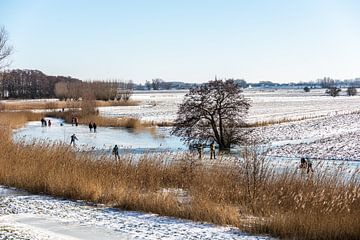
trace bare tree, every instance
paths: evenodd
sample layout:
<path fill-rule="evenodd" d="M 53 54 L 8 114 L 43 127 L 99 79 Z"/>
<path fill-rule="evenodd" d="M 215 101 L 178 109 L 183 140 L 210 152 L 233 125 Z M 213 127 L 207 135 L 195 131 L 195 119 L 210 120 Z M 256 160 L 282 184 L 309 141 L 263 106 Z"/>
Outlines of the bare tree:
<path fill-rule="evenodd" d="M 152 85 L 150 81 L 146 80 L 145 85 L 145 89 L 147 90 L 151 90 L 151 87 Z"/>
<path fill-rule="evenodd" d="M 158 79 L 152 79 L 152 86 L 153 90 L 159 90 L 160 88 L 160 86 L 163 81 L 164 80 L 160 79 L 156 78 Z"/>
<path fill-rule="evenodd" d="M 241 88 L 232 80 L 214 80 L 202 85 L 190 89 L 179 108 L 174 128 L 172 130 L 172 134 L 180 137 L 187 143 L 192 144 L 200 142 L 204 143 L 213 140 L 218 143 L 220 149 L 229 149 L 232 144 L 241 144 L 245 139 L 245 132 L 242 127 L 246 125 L 244 121 L 250 107 L 250 101 L 243 97 Z"/>
<path fill-rule="evenodd" d="M 8 43 L 8 35 L 4 27 L 1 27 L 0 30 L 0 70 L 8 65 L 8 62 L 6 62 L 6 59 L 11 55 L 13 50 L 12 46 L 9 46 Z"/>
<path fill-rule="evenodd" d="M 96 114 L 96 99 L 95 94 L 93 89 L 92 89 L 90 84 L 84 84 L 82 88 L 82 94 L 81 109 L 81 113 L 83 116 L 92 115 Z"/>
<path fill-rule="evenodd" d="M 318 81 L 322 88 L 331 88 L 335 86 L 335 81 L 332 79 L 328 77 L 324 77 L 324 79 L 322 79 L 318 80 Z"/>

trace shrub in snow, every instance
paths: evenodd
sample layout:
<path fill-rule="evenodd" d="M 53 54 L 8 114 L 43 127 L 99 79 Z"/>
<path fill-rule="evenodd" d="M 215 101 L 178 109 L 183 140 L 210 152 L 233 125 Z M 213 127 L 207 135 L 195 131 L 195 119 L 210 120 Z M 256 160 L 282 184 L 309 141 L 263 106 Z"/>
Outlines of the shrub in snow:
<path fill-rule="evenodd" d="M 349 96 L 353 96 L 357 95 L 357 89 L 354 87 L 349 87 L 347 90 L 347 95 Z"/>
<path fill-rule="evenodd" d="M 341 89 L 336 87 L 330 87 L 332 88 L 328 88 L 325 93 L 330 95 L 330 96 L 334 97 L 338 96 L 341 91 Z"/>
<path fill-rule="evenodd" d="M 310 92 L 310 88 L 306 86 L 306 88 L 305 86 L 303 90 L 306 92 Z"/>

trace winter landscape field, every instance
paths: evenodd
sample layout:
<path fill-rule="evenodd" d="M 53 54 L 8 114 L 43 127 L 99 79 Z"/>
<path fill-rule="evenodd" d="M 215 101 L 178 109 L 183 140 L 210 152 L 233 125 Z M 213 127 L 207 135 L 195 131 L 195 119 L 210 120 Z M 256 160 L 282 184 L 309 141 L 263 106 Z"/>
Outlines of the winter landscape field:
<path fill-rule="evenodd" d="M 0 0 L 0 240 L 110 240 L 115 239 L 174 240 L 233 239 L 250 240 L 281 239 L 304 240 L 360 240 L 360 47 L 360 0 L 267 1 L 262 0 L 240 1 L 212 1 L 120 0 L 90 1 Z"/>
<path fill-rule="evenodd" d="M 315 172 L 337 172 L 345 177 L 359 174 L 360 148 L 358 144 L 360 128 L 360 97 L 341 96 L 334 98 L 324 95 L 322 88 L 306 93 L 301 90 L 252 90 L 245 90 L 245 96 L 251 100 L 252 106 L 247 121 L 251 124 L 268 122 L 262 126 L 253 127 L 253 136 L 262 140 L 262 144 L 268 149 L 267 158 L 272 166 L 279 169 L 291 169 L 296 172 L 298 167 L 300 158 L 304 156 L 313 159 Z M 22 192 L 18 190 L 1 187 L 0 202 L 1 209 L 0 226 L 2 239 L 75 239 L 79 237 L 83 239 L 200 239 L 263 239 L 267 237 L 249 235 L 230 227 L 217 227 L 212 225 L 180 220 L 149 214 L 121 211 L 80 201 L 76 202 Z M 114 144 L 119 144 L 121 154 L 164 154 L 175 160 L 174 155 L 189 152 L 188 147 L 177 138 L 170 135 L 170 127 L 160 127 L 155 130 L 138 132 L 124 129 L 101 127 L 94 133 L 90 133 L 87 126 L 72 126 L 59 119 L 48 118 L 53 122 L 51 127 L 43 128 L 39 121 L 30 122 L 23 127 L 14 131 L 14 140 L 31 142 L 32 140 L 68 143 L 71 134 L 76 133 L 79 139 L 78 150 L 98 154 L 111 155 L 111 149 Z M 100 107 L 99 111 L 101 115 L 115 118 L 120 117 L 134 117 L 153 122 L 170 122 L 175 119 L 178 106 L 181 102 L 186 92 L 182 91 L 159 91 L 157 92 L 139 92 L 134 94 L 132 98 L 140 103 L 136 106 Z M 242 151 L 237 150 L 228 156 L 223 156 L 223 159 L 235 157 Z M 205 150 L 205 157 L 202 161 L 206 162 L 208 157 Z M 192 156 L 197 159 L 197 153 Z"/>

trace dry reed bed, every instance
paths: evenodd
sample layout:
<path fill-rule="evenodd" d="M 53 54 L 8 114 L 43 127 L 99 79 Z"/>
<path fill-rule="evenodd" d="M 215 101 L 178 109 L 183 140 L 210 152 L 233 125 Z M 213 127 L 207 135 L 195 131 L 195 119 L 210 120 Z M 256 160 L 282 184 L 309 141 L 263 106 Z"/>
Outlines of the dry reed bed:
<path fill-rule="evenodd" d="M 328 175 L 318 172 L 309 178 L 290 171 L 277 173 L 266 164 L 266 160 L 251 149 L 244 151 L 243 156 L 245 160 L 224 164 L 225 159 L 221 159 L 210 164 L 204 164 L 195 160 L 189 155 L 180 155 L 166 161 L 170 157 L 165 155 L 142 155 L 137 161 L 130 155 L 122 157 L 120 161 L 115 162 L 105 156 L 95 161 L 90 155 L 76 153 L 68 145 L 53 145 L 42 143 L 29 144 L 12 142 L 8 135 L 0 135 L 0 184 L 16 187 L 35 193 L 42 193 L 74 199 L 80 199 L 113 205 L 122 209 L 138 210 L 200 221 L 205 221 L 223 225 L 232 225 L 254 233 L 263 233 L 285 238 L 298 239 L 360 239 L 360 186 L 356 176 L 344 183 L 342 175 Z M 187 194 L 189 201 L 180 201 L 175 191 L 164 191 L 164 189 L 183 189 Z M 246 221 L 246 217 L 251 215 L 255 217 L 253 222 Z"/>
<path fill-rule="evenodd" d="M 45 115 L 41 113 L 37 113 L 24 111 L 22 112 L 0 112 L 0 126 L 4 127 L 8 127 L 12 129 L 21 127 L 26 123 L 29 121 L 38 121 Z"/>
<path fill-rule="evenodd" d="M 51 109 L 74 108 L 81 108 L 82 101 L 47 101 L 43 100 L 45 101 L 18 101 L 0 102 L 0 110 L 10 111 L 11 110 L 15 110 L 19 111 L 23 110 L 44 109 Z M 105 101 L 97 100 L 96 103 L 96 107 L 120 106 L 136 106 L 140 103 L 137 101 L 130 100 L 126 101 Z"/>

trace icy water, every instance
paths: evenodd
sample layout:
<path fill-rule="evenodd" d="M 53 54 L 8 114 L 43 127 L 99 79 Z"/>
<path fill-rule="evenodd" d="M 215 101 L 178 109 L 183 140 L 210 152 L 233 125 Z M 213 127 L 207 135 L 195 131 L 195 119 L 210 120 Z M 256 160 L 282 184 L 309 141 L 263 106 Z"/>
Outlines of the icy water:
<path fill-rule="evenodd" d="M 120 128 L 98 127 L 96 133 L 90 131 L 88 127 L 84 125 L 74 126 L 64 123 L 63 120 L 51 118 L 46 119 L 50 119 L 52 123 L 51 127 L 41 127 L 40 121 L 32 121 L 27 123 L 25 127 L 19 129 L 14 132 L 13 138 L 17 141 L 23 140 L 27 142 L 37 140 L 56 142 L 61 142 L 66 144 L 70 144 L 70 137 L 73 133 L 77 136 L 76 147 L 80 150 L 85 150 L 110 151 L 116 143 L 121 151 L 134 152 L 134 153 L 155 152 L 167 152 L 165 151 L 177 152 L 186 150 L 187 146 L 182 143 L 179 138 L 170 135 L 170 128 L 158 128 L 154 131 L 144 130 L 140 131 L 124 128 Z"/>
<path fill-rule="evenodd" d="M 181 142 L 179 138 L 170 135 L 170 128 L 157 128 L 156 131 L 135 131 L 131 129 L 123 128 L 108 128 L 98 127 L 97 132 L 90 132 L 88 127 L 83 125 L 75 126 L 63 123 L 61 119 L 47 118 L 52 121 L 52 127 L 41 127 L 40 121 L 34 121 L 30 122 L 24 127 L 15 131 L 13 136 L 16 141 L 23 140 L 27 142 L 36 141 L 42 141 L 61 142 L 66 144 L 70 144 L 70 136 L 75 133 L 78 139 L 76 148 L 80 151 L 90 151 L 95 154 L 111 154 L 112 149 L 115 144 L 119 145 L 120 153 L 161 153 L 165 152 L 178 153 L 188 151 L 189 148 Z M 346 161 L 319 159 L 312 159 L 314 168 L 317 171 L 321 169 L 321 171 L 334 171 L 346 176 L 345 178 L 349 178 L 354 175 L 358 175 L 360 165 L 360 161 Z M 297 171 L 301 159 L 297 157 L 288 157 L 269 155 L 270 164 L 280 171 Z M 229 154 L 233 156 L 239 156 L 240 148 L 235 148 Z M 204 149 L 204 160 L 208 159 L 209 155 L 208 149 Z M 196 151 L 193 155 L 197 157 Z"/>

